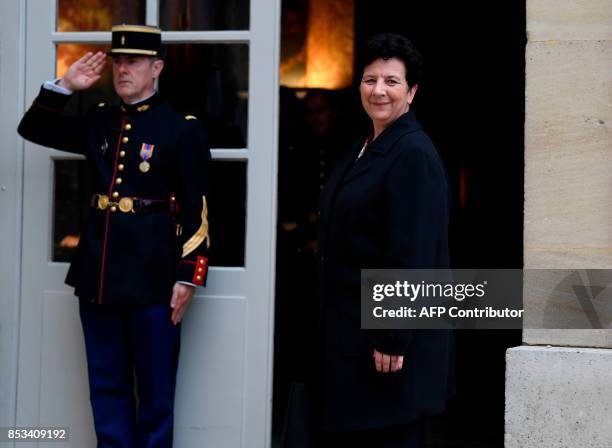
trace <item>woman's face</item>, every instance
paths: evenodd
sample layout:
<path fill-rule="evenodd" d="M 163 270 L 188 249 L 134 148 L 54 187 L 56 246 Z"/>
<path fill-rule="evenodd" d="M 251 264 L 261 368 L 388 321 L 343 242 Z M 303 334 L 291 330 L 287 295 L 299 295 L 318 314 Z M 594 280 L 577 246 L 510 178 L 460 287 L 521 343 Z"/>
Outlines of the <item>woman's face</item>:
<path fill-rule="evenodd" d="M 375 60 L 369 65 L 365 66 L 360 86 L 360 93 L 362 105 L 373 123 L 376 135 L 383 130 L 400 116 L 407 112 L 417 90 L 417 84 L 409 88 L 406 79 L 406 69 L 404 63 L 397 58 L 385 59 L 380 58 Z"/>

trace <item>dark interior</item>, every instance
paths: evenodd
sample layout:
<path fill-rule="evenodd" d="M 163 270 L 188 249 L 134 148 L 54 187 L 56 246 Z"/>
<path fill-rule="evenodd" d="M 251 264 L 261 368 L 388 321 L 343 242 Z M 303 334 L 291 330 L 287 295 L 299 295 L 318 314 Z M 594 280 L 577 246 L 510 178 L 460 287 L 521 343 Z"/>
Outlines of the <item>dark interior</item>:
<path fill-rule="evenodd" d="M 425 80 L 419 87 L 413 107 L 419 120 L 434 142 L 445 164 L 450 180 L 453 200 L 450 233 L 452 268 L 523 268 L 523 178 L 524 156 L 525 1 L 499 2 L 427 2 L 366 0 L 355 2 L 355 43 L 377 32 L 396 32 L 409 38 L 422 53 L 425 64 Z M 303 361 L 299 353 L 308 343 L 307 334 L 316 303 L 314 270 L 310 261 L 287 254 L 291 242 L 283 238 L 282 226 L 296 196 L 291 188 L 291 180 L 316 183 L 320 174 L 317 167 L 302 160 L 295 162 L 292 150 L 301 125 L 306 126 L 304 105 L 292 89 L 281 88 L 279 163 L 279 234 L 277 253 L 277 280 L 273 430 L 276 441 L 281 435 L 290 381 L 303 381 Z M 521 330 L 455 331 L 457 395 L 449 401 L 446 414 L 428 421 L 424 433 L 424 447 L 504 447 L 504 385 L 506 349 L 521 344 Z M 348 140 L 366 132 L 356 88 L 329 93 L 338 112 L 338 127 Z M 362 75 L 355 70 L 355 82 Z"/>

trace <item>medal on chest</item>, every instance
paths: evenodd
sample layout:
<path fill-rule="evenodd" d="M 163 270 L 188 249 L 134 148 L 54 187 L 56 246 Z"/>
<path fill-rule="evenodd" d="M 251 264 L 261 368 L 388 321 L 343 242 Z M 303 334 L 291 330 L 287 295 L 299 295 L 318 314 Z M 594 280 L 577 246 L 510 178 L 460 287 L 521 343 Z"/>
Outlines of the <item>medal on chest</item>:
<path fill-rule="evenodd" d="M 143 143 L 140 150 L 140 156 L 142 161 L 139 165 L 139 170 L 143 173 L 147 173 L 150 169 L 150 164 L 148 160 L 151 158 L 155 147 L 156 146 L 151 144 Z"/>

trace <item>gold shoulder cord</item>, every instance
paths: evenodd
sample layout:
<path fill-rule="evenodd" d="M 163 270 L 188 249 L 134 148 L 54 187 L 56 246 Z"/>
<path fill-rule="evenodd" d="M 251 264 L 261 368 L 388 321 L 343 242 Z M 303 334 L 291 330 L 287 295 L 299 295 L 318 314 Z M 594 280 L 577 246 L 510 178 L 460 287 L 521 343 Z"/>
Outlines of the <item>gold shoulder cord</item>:
<path fill-rule="evenodd" d="M 207 217 L 207 205 L 206 198 L 207 197 L 203 196 L 203 205 L 201 217 L 201 225 L 192 237 L 188 241 L 184 243 L 183 248 L 182 258 L 184 258 L 192 252 L 205 240 L 208 249 L 210 246 L 210 238 L 208 232 L 209 227 Z"/>

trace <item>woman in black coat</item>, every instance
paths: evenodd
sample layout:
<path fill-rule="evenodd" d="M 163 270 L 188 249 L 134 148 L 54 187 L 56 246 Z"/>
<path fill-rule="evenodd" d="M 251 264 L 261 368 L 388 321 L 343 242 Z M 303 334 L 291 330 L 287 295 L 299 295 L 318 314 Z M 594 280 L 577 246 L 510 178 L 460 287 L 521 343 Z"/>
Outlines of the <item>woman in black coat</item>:
<path fill-rule="evenodd" d="M 420 417 L 441 413 L 453 386 L 452 361 L 453 346 L 451 333 L 443 330 L 362 330 L 360 322 L 360 270 L 367 268 L 399 269 L 448 268 L 448 234 L 449 194 L 446 174 L 434 145 L 416 120 L 410 106 L 417 90 L 422 70 L 420 55 L 408 40 L 398 35 L 380 33 L 365 43 L 363 76 L 359 87 L 362 104 L 372 123 L 371 135 L 358 142 L 332 173 L 321 197 L 319 248 L 321 297 L 320 334 L 319 404 L 322 446 L 347 447 L 418 447 Z"/>

